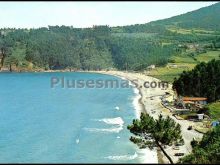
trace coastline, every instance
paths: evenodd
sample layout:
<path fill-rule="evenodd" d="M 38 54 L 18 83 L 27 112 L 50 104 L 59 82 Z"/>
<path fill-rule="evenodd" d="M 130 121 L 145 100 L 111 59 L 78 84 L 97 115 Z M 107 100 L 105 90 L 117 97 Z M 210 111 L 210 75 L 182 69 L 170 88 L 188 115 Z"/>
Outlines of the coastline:
<path fill-rule="evenodd" d="M 159 117 L 158 116 L 158 113 L 154 114 L 150 112 L 150 110 L 146 107 L 149 107 L 149 103 L 152 101 L 149 99 L 148 100 L 145 98 L 152 96 L 151 94 L 152 94 L 150 89 L 142 88 L 139 86 L 143 85 L 144 81 L 146 81 L 146 78 L 153 81 L 159 81 L 161 80 L 148 76 L 146 77 L 145 76 L 146 75 L 141 75 L 140 73 L 134 73 L 118 71 L 87 71 L 90 73 L 97 73 L 101 74 L 112 75 L 120 78 L 125 79 L 132 83 L 133 85 L 137 85 L 136 86 L 133 90 L 137 89 L 139 91 L 137 92 L 133 92 L 137 94 L 137 95 L 133 102 L 136 102 L 134 106 L 137 113 L 136 117 L 139 118 L 141 113 L 141 112 L 150 114 L 152 116 L 155 118 Z M 157 163 L 161 164 L 165 163 L 169 163 L 163 155 L 163 154 L 158 148 L 155 150 L 151 150 L 147 148 L 148 149 L 144 149 L 145 154 L 146 158 L 143 161 L 143 163 L 149 163 L 149 158 L 146 156 L 150 153 L 148 152 L 156 152 L 157 159 Z M 171 89 L 166 90 L 166 91 L 161 89 L 155 88 L 154 90 L 154 94 L 157 95 L 161 95 L 168 91 L 170 92 Z M 157 102 L 151 103 L 151 107 L 158 108 L 162 109 L 160 108 L 162 107 L 158 106 L 160 103 L 159 99 Z M 137 78 L 141 80 L 137 82 L 137 84 L 131 81 Z M 145 77 L 144 80 L 142 76 L 143 76 Z M 137 74 L 140 74 L 138 77 Z M 142 77 L 142 79 L 139 78 Z M 149 92 L 146 91 L 149 90 Z M 151 162 L 154 163 L 156 162 Z"/>
<path fill-rule="evenodd" d="M 135 77 L 132 77 L 135 75 L 127 76 L 127 73 L 125 73 L 121 71 L 78 71 L 60 70 L 42 70 L 38 71 L 34 70 L 33 71 L 17 72 L 18 71 L 6 72 L 3 71 L 2 73 L 51 73 L 70 72 L 89 73 L 97 73 L 102 74 L 115 76 L 121 78 L 119 79 L 124 79 L 129 81 L 129 85 L 130 83 L 133 87 L 134 92 L 135 96 L 132 103 L 133 103 L 135 111 L 136 111 L 135 114 L 136 118 L 139 118 L 141 113 L 141 112 L 146 113 L 147 113 L 147 111 L 144 103 L 142 100 L 144 97 L 144 95 L 140 87 L 140 83 L 135 83 L 131 80 L 134 80 Z M 158 150 L 151 150 L 147 148 L 146 149 L 142 149 L 139 151 L 142 156 L 139 158 L 141 158 L 141 162 L 139 163 L 163 163 L 157 161 L 161 159 L 162 158 L 158 158 Z M 138 74 L 136 73 L 130 73 L 133 74 Z M 138 79 L 137 77 L 136 79 Z M 150 161 L 152 162 L 149 162 Z"/>
<path fill-rule="evenodd" d="M 135 102 L 135 106 L 136 116 L 139 117 L 141 112 L 147 113 L 155 119 L 157 119 L 160 114 L 164 117 L 168 116 L 181 125 L 182 136 L 184 140 L 185 144 L 179 147 L 179 151 L 173 149 L 173 146 L 167 146 L 164 149 L 167 153 L 172 159 L 174 163 L 178 163 L 179 157 L 175 156 L 175 153 L 182 152 L 186 155 L 190 154 L 192 150 L 191 141 L 195 138 L 202 139 L 203 134 L 198 132 L 194 130 L 187 130 L 188 127 L 194 125 L 193 121 L 180 120 L 176 119 L 168 109 L 164 107 L 161 103 L 161 96 L 167 92 L 171 94 L 172 100 L 174 95 L 174 91 L 172 90 L 172 86 L 170 83 L 167 89 L 156 87 L 158 88 L 142 88 L 145 81 L 151 82 L 155 81 L 156 82 L 160 82 L 160 80 L 156 78 L 146 75 L 143 73 L 138 72 L 116 71 L 80 71 L 58 70 L 48 70 L 46 71 L 26 71 L 29 73 L 37 73 L 58 72 L 56 73 L 63 72 L 68 72 L 91 73 L 95 73 L 115 76 L 126 80 L 135 85 L 135 88 L 132 88 L 138 90 L 133 92 L 137 94 L 137 97 L 133 101 L 138 98 Z M 157 152 L 157 163 L 163 164 L 169 164 L 169 161 L 162 152 L 158 149 L 152 152 Z M 146 156 L 142 159 L 145 161 L 140 163 L 149 163 L 149 157 L 147 157 L 150 151 L 149 149 L 146 149 L 146 153 L 142 150 Z M 27 73 L 25 72 L 17 72 L 20 73 Z M 132 80 L 139 80 L 135 82 Z M 4 73 L 6 72 L 1 72 Z"/>
<path fill-rule="evenodd" d="M 190 154 L 192 151 L 191 141 L 195 138 L 202 139 L 203 135 L 203 134 L 198 132 L 194 130 L 188 130 L 187 128 L 190 126 L 194 126 L 195 123 L 193 121 L 179 120 L 173 116 L 169 109 L 165 108 L 161 103 L 161 96 L 165 95 L 166 92 L 170 93 L 170 99 L 174 100 L 173 96 L 175 95 L 171 85 L 170 83 L 166 89 L 165 89 L 157 87 L 158 88 L 143 88 L 142 86 L 146 81 L 151 82 L 155 81 L 156 82 L 160 82 L 160 80 L 156 78 L 146 75 L 142 73 L 133 72 L 119 71 L 88 71 L 88 73 L 97 73 L 110 75 L 117 76 L 121 78 L 126 79 L 131 82 L 136 79 L 137 80 L 138 80 L 136 89 L 139 91 L 139 95 L 141 96 L 138 101 L 141 108 L 140 109 L 139 113 L 142 112 L 146 113 L 153 117 L 154 119 L 158 119 L 158 117 L 160 114 L 164 117 L 170 116 L 169 117 L 171 118 L 177 123 L 181 125 L 181 131 L 185 144 L 181 146 L 179 146 L 179 150 L 178 151 L 173 148 L 173 146 L 167 146 L 164 149 L 171 158 L 175 164 L 179 161 L 179 157 L 175 156 L 175 153 L 182 152 L 186 155 Z M 168 163 L 170 163 L 166 156 L 158 149 L 157 150 L 158 163 L 170 164 Z"/>

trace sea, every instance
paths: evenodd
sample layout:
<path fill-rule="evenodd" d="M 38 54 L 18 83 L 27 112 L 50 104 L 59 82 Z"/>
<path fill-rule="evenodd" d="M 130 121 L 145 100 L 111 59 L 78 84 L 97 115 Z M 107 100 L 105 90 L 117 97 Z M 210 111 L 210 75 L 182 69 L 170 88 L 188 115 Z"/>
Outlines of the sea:
<path fill-rule="evenodd" d="M 130 84 L 130 88 L 112 87 L 108 87 L 98 88 L 85 85 L 84 87 L 74 87 L 70 85 L 65 85 L 69 82 L 75 82 L 75 80 L 80 80 L 86 82 L 93 80 L 112 80 L 121 81 L 122 79 L 114 76 L 94 73 L 68 72 L 55 72 L 51 73 L 0 73 L 0 163 L 158 163 L 156 150 L 140 149 L 128 139 L 132 135 L 126 127 L 132 123 L 132 119 L 138 118 L 140 109 L 138 103 L 139 94 L 137 89 Z"/>

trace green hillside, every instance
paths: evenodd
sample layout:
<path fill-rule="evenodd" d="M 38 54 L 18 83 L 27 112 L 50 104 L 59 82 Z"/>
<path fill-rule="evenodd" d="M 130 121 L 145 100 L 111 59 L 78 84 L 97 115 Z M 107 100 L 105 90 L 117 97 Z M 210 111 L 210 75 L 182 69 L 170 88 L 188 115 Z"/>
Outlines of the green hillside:
<path fill-rule="evenodd" d="M 33 69 L 65 69 L 70 68 L 78 70 L 98 70 L 114 68 L 120 70 L 131 70 L 142 71 L 146 70 L 147 66 L 154 64 L 158 68 L 164 68 L 167 64 L 180 63 L 177 65 L 190 65 L 189 69 L 194 65 L 202 61 L 208 61 L 214 58 L 218 58 L 220 46 L 220 24 L 219 20 L 220 6 L 219 2 L 214 5 L 167 19 L 152 22 L 145 24 L 138 24 L 127 26 L 110 27 L 108 26 L 94 26 L 91 28 L 77 28 L 65 26 L 52 26 L 35 29 L 1 29 L 0 39 L 1 61 L 0 67 L 9 68 L 13 70 L 25 70 L 33 65 Z M 163 73 L 166 78 L 166 72 L 172 75 L 169 79 L 171 81 L 176 74 L 169 70 L 165 72 L 158 72 L 159 76 Z M 181 71 L 185 68 L 180 66 L 179 70 Z M 157 76 L 157 73 L 151 75 Z"/>
<path fill-rule="evenodd" d="M 202 8 L 198 10 L 190 12 L 170 18 L 153 22 L 152 23 L 156 25 L 174 26 L 186 29 L 191 29 L 193 28 L 198 29 L 202 29 L 209 30 L 209 31 L 200 31 L 204 33 L 210 33 L 208 32 L 211 31 L 219 31 L 220 29 L 219 17 L 220 11 L 220 3 L 217 3 L 210 6 Z"/>

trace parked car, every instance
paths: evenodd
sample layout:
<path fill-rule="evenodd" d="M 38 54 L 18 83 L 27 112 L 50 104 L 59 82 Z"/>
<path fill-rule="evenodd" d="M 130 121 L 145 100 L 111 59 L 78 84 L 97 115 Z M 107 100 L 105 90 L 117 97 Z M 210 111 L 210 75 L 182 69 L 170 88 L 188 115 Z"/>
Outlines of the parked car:
<path fill-rule="evenodd" d="M 184 156 L 184 153 L 175 153 L 174 157 L 175 156 Z"/>
<path fill-rule="evenodd" d="M 192 130 L 192 126 L 190 126 L 186 129 L 188 130 Z"/>

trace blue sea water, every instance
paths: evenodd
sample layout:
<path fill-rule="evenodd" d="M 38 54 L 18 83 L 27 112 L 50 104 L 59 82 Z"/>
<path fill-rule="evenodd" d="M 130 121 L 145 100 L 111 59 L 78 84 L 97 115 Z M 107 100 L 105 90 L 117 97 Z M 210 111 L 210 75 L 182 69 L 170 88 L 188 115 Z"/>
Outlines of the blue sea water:
<path fill-rule="evenodd" d="M 51 78 L 56 77 L 74 80 L 82 79 L 86 80 L 107 79 L 119 79 L 119 78 L 107 75 L 84 73 L 73 73 L 0 73 L 0 163 L 26 163 L 30 162 L 35 163 L 137 163 L 142 161 L 143 153 L 128 139 L 131 135 L 127 129 L 127 125 L 131 124 L 136 115 L 133 101 L 135 94 L 132 88 L 126 89 L 117 88 L 113 89 L 77 89 L 63 88 L 59 86 L 51 89 Z"/>

